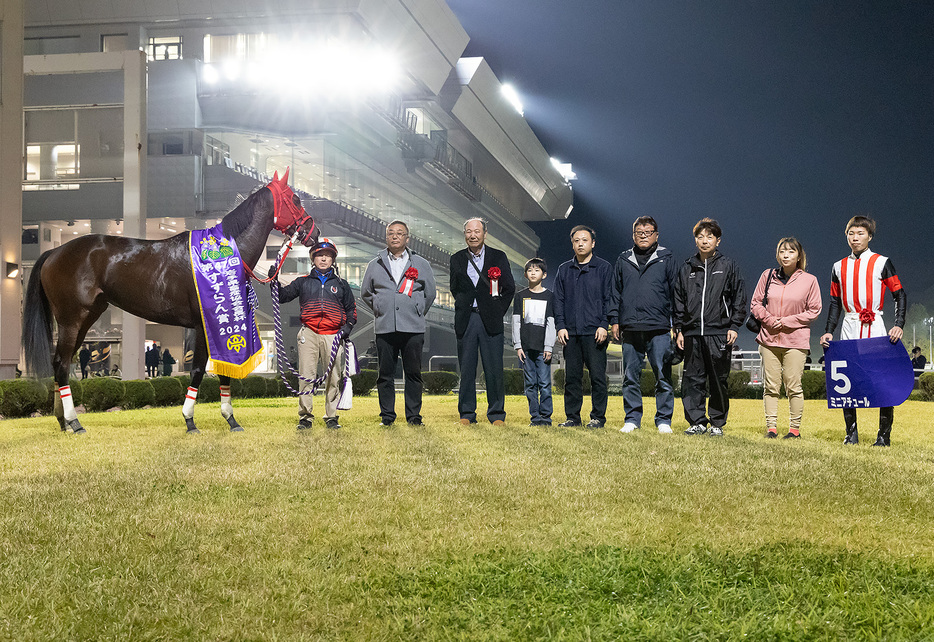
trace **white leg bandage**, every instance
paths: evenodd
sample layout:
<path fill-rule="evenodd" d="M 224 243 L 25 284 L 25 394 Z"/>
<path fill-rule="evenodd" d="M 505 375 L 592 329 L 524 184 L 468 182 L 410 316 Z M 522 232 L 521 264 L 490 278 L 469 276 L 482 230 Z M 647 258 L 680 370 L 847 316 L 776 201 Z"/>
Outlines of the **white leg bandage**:
<path fill-rule="evenodd" d="M 229 419 L 233 415 L 233 411 L 230 394 L 230 385 L 220 385 L 220 410 L 222 415 L 225 419 Z"/>
<path fill-rule="evenodd" d="M 59 387 L 59 392 L 63 408 L 64 419 L 67 421 L 71 421 L 77 419 L 77 415 L 74 406 L 72 393 L 68 385 Z"/>
<path fill-rule="evenodd" d="M 187 419 L 193 418 L 193 413 L 197 395 L 197 388 L 191 387 L 189 386 L 187 390 L 186 397 L 183 407 L 183 416 Z"/>

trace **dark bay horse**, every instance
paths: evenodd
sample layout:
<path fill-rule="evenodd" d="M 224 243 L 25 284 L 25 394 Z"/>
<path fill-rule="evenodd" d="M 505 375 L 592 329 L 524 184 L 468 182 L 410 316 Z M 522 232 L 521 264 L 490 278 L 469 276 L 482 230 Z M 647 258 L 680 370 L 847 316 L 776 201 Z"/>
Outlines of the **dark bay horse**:
<path fill-rule="evenodd" d="M 195 395 L 204 375 L 209 354 L 189 254 L 189 233 L 185 232 L 164 240 L 147 240 L 101 235 L 86 235 L 42 254 L 36 263 L 30 277 L 24 303 L 23 343 L 28 370 L 39 376 L 54 374 L 57 390 L 55 412 L 62 430 L 85 433 L 76 415 L 68 384 L 72 358 L 90 328 L 110 304 L 149 321 L 195 329 L 196 339 L 190 385 L 183 410 L 188 432 L 198 432 L 193 420 Z M 297 239 L 307 246 L 316 242 L 319 235 L 317 227 L 287 183 L 288 173 L 281 180 L 275 175 L 272 182 L 252 194 L 221 220 L 224 236 L 235 239 L 243 263 L 252 270 L 265 251 L 266 240 L 273 228 Z M 228 396 L 222 399 L 221 410 L 232 431 L 243 430 L 234 418 Z M 58 326 L 58 339 L 53 355 L 53 317 Z M 220 375 L 220 384 L 229 391 L 230 378 Z"/>

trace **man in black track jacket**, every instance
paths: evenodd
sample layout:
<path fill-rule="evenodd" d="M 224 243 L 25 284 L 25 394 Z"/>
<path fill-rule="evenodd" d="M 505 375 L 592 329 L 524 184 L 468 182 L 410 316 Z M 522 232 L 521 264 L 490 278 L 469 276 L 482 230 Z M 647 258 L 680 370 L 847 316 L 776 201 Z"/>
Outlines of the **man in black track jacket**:
<path fill-rule="evenodd" d="M 686 420 L 691 426 L 684 432 L 689 435 L 701 435 L 709 431 L 711 436 L 722 436 L 729 409 L 727 385 L 732 349 L 745 318 L 747 302 L 744 281 L 735 262 L 719 253 L 717 249 L 722 235 L 721 228 L 714 219 L 704 218 L 695 225 L 694 234 L 698 252 L 684 263 L 676 281 L 674 297 L 674 318 L 678 347 L 684 351 L 684 368 L 682 380 L 682 398 Z M 709 414 L 705 404 L 709 389 Z"/>

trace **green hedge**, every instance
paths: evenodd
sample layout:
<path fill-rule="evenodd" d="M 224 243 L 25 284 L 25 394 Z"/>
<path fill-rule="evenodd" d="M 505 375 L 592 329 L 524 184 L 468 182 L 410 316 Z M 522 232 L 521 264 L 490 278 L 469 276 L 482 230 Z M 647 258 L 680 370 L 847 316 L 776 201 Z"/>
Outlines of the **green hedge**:
<path fill-rule="evenodd" d="M 182 388 L 183 394 L 183 398 L 186 393 L 191 381 L 190 375 L 175 375 L 170 378 L 176 379 L 180 384 Z"/>
<path fill-rule="evenodd" d="M 197 399 L 198 402 L 216 402 L 220 401 L 220 384 L 219 379 L 215 376 L 205 375 L 199 387 Z"/>
<path fill-rule="evenodd" d="M 150 380 L 154 393 L 154 400 L 153 404 L 157 406 L 170 406 L 179 405 L 184 402 L 187 385 L 183 386 L 177 377 L 158 377 Z"/>
<path fill-rule="evenodd" d="M 748 371 L 740 370 L 731 370 L 728 375 L 727 388 L 729 398 L 741 399 L 744 398 L 754 398 L 749 396 L 748 388 L 752 377 Z"/>
<path fill-rule="evenodd" d="M 55 390 L 55 379 L 49 378 L 39 380 L 45 388 L 48 394 L 46 395 L 45 400 L 39 408 L 39 411 L 44 415 L 51 415 L 55 407 L 55 398 L 58 396 Z M 80 379 L 68 379 L 68 386 L 71 390 L 71 398 L 76 407 L 81 403 L 78 398 L 81 393 L 80 388 L 81 384 L 75 385 Z"/>
<path fill-rule="evenodd" d="M 113 407 L 121 405 L 124 401 L 126 388 L 123 381 L 108 377 L 96 377 L 87 379 L 82 383 L 85 409 L 90 412 L 98 412 L 107 410 Z"/>
<path fill-rule="evenodd" d="M 283 387 L 281 378 L 277 376 L 265 380 L 266 388 L 266 396 L 274 398 L 283 396 Z"/>
<path fill-rule="evenodd" d="M 378 376 L 378 372 L 375 370 L 363 369 L 356 375 L 352 375 L 352 386 L 354 396 L 365 396 L 369 394 L 371 390 L 375 387 Z"/>
<path fill-rule="evenodd" d="M 424 390 L 427 394 L 438 395 L 444 395 L 449 393 L 457 386 L 459 379 L 456 373 L 445 371 L 431 371 L 422 373 Z"/>
<path fill-rule="evenodd" d="M 251 375 L 240 381 L 241 386 L 241 396 L 245 398 L 261 398 L 266 396 L 267 385 L 265 378 L 257 375 Z"/>
<path fill-rule="evenodd" d="M 651 398 L 655 398 L 655 391 L 656 379 L 653 371 L 649 368 L 641 371 L 640 387 L 642 396 Z M 672 372 L 672 384 L 675 391 L 679 390 L 679 380 L 677 372 Z"/>
<path fill-rule="evenodd" d="M 287 374 L 285 380 L 280 376 L 275 379 L 278 391 L 277 396 L 282 397 L 290 397 L 297 393 L 300 389 L 298 376 L 293 374 Z M 291 386 L 292 390 L 287 387 L 286 382 Z"/>
<path fill-rule="evenodd" d="M 22 417 L 27 417 L 39 410 L 46 404 L 48 397 L 47 385 L 40 380 L 20 378 L 0 381 L 0 391 L 2 391 L 2 398 L 0 398 L 0 414 L 7 418 Z"/>
<path fill-rule="evenodd" d="M 918 383 L 919 389 L 926 400 L 930 401 L 934 401 L 934 372 L 925 372 L 920 375 Z"/>
<path fill-rule="evenodd" d="M 563 368 L 555 370 L 553 378 L 553 385 L 556 392 L 563 393 L 565 386 L 565 371 Z M 583 372 L 583 395 L 591 394 L 591 383 L 589 371 L 585 368 Z"/>
<path fill-rule="evenodd" d="M 504 378 L 504 382 L 505 394 L 510 395 L 524 395 L 524 371 L 516 368 L 507 368 L 503 370 Z"/>
<path fill-rule="evenodd" d="M 148 380 L 129 380 L 124 381 L 125 393 L 121 406 L 125 409 L 136 409 L 153 405 L 155 401 L 155 392 L 152 383 Z"/>
<path fill-rule="evenodd" d="M 802 374 L 802 388 L 805 399 L 826 399 L 826 376 L 823 371 L 809 370 L 805 370 Z"/>

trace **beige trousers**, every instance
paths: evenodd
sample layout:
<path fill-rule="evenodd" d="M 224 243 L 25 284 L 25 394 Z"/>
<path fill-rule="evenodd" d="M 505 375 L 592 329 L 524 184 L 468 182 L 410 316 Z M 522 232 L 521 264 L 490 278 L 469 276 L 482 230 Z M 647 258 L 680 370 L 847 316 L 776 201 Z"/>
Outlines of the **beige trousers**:
<path fill-rule="evenodd" d="M 764 383 L 763 398 L 767 430 L 777 430 L 778 399 L 783 381 L 789 401 L 789 427 L 796 430 L 800 428 L 804 402 L 801 380 L 807 354 L 807 350 L 791 348 L 771 347 L 760 345 L 759 350 L 762 361 Z"/>
<path fill-rule="evenodd" d="M 329 363 L 332 346 L 337 335 L 319 335 L 303 325 L 298 333 L 299 372 L 304 379 L 313 379 L 323 375 Z M 340 395 L 340 384 L 344 367 L 344 347 L 340 345 L 333 369 L 329 373 L 325 386 L 325 418 L 337 417 L 337 405 Z M 301 394 L 299 398 L 299 418 L 313 420 L 313 394 Z M 311 389 L 312 385 L 306 381 L 300 380 L 299 392 Z"/>

